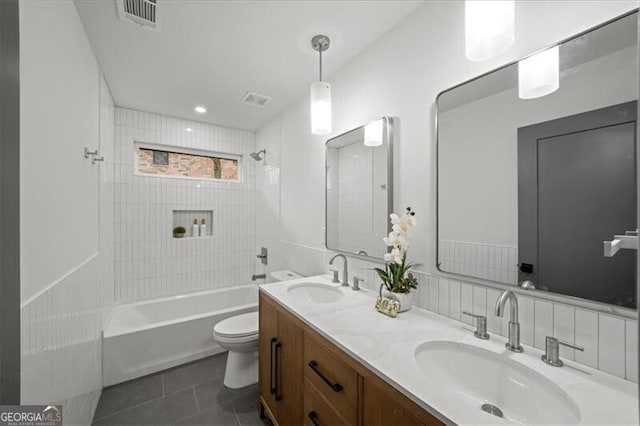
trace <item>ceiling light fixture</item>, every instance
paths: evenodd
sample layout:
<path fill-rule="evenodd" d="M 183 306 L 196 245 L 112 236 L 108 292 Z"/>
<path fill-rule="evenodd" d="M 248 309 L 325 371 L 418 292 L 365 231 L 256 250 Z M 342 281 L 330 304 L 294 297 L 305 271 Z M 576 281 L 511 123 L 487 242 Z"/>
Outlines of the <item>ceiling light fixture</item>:
<path fill-rule="evenodd" d="M 383 139 L 383 119 L 378 119 L 367 124 L 364 129 L 364 146 L 374 147 L 382 145 Z"/>
<path fill-rule="evenodd" d="M 207 109 L 203 106 L 196 106 L 194 109 L 195 112 L 201 114 L 203 114 L 207 112 Z"/>
<path fill-rule="evenodd" d="M 466 57 L 472 61 L 484 61 L 495 57 L 507 51 L 513 44 L 515 40 L 515 2 L 511 0 L 486 1 L 476 0 L 465 0 L 465 35 Z"/>
<path fill-rule="evenodd" d="M 545 96 L 554 92 L 559 88 L 559 46 L 554 47 L 531 56 L 522 60 L 518 64 L 519 98 L 524 99 L 531 99 Z"/>
<path fill-rule="evenodd" d="M 313 134 L 320 135 L 326 135 L 330 133 L 332 128 L 332 120 L 331 93 L 330 84 L 322 81 L 322 53 L 328 49 L 330 45 L 330 41 L 328 37 L 323 35 L 317 35 L 312 38 L 311 42 L 313 49 L 319 52 L 319 81 L 312 83 L 310 88 L 311 108 L 311 130 Z"/>

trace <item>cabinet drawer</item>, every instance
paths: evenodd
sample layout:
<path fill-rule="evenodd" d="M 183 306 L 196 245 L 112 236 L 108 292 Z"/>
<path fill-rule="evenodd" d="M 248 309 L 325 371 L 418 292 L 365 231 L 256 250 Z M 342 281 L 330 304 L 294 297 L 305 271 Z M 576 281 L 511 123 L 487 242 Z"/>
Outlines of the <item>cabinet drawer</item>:
<path fill-rule="evenodd" d="M 304 380 L 304 424 L 307 426 L 348 426 L 351 424 L 341 416 L 330 406 L 328 402 L 320 393 L 307 377 Z"/>
<path fill-rule="evenodd" d="M 353 424 L 357 424 L 358 376 L 355 370 L 345 364 L 340 358 L 323 343 L 309 333 L 305 335 L 304 352 L 304 375 L 326 399 L 335 410 L 349 422 Z"/>

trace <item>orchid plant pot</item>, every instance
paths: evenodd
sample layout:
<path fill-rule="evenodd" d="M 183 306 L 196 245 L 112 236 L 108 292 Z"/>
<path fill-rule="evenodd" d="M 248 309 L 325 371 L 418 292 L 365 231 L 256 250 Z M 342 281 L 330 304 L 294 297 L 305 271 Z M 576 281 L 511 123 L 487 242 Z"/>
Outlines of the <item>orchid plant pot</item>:
<path fill-rule="evenodd" d="M 386 263 L 383 268 L 373 268 L 382 282 L 381 289 L 381 296 L 385 298 L 394 300 L 398 302 L 400 306 L 399 312 L 403 312 L 411 309 L 413 302 L 413 295 L 412 290 L 416 289 L 418 284 L 417 280 L 411 271 L 413 265 L 407 261 L 407 254 L 409 246 L 408 237 L 409 232 L 416 224 L 415 213 L 408 206 L 403 216 L 392 214 L 390 216 L 392 227 L 392 232 L 382 240 L 390 251 L 383 256 Z"/>
<path fill-rule="evenodd" d="M 392 292 L 386 289 L 382 289 L 382 296 L 390 299 L 395 300 L 400 303 L 400 308 L 398 312 L 404 312 L 410 310 L 413 305 L 413 300 L 414 294 L 413 292 L 403 293 L 398 293 Z"/>

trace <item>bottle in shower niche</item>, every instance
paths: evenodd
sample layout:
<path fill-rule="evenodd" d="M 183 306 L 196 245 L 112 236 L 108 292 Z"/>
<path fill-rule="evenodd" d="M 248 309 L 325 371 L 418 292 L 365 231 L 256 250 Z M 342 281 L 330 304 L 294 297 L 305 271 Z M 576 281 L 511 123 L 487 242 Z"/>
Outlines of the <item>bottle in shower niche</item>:
<path fill-rule="evenodd" d="M 196 219 L 194 219 L 192 229 L 192 237 L 199 237 L 200 235 L 200 227 L 198 224 L 198 220 Z"/>
<path fill-rule="evenodd" d="M 205 237 L 208 235 L 207 226 L 205 222 L 205 218 L 201 219 L 201 223 L 199 232 L 201 237 Z"/>

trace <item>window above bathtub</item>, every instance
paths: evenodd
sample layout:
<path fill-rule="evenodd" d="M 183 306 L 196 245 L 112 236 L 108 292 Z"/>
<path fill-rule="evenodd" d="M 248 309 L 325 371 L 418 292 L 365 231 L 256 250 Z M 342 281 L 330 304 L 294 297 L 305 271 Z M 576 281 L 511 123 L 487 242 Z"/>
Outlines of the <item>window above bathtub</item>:
<path fill-rule="evenodd" d="M 236 154 L 224 153 L 154 144 L 134 142 L 134 160 L 135 174 L 145 176 L 206 180 L 241 182 L 241 156 Z"/>

